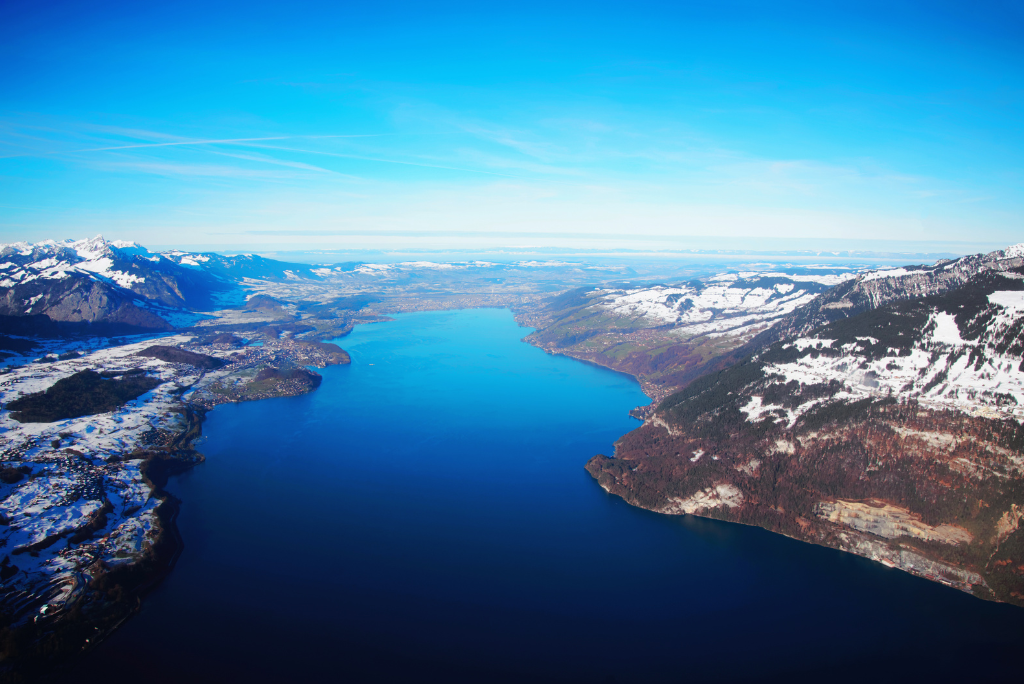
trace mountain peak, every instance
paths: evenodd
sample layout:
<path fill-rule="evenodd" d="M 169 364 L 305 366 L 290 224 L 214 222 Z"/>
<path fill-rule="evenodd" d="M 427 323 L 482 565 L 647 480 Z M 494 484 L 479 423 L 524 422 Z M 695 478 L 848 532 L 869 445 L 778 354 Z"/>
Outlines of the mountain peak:
<path fill-rule="evenodd" d="M 111 245 L 106 241 L 102 235 L 97 235 L 89 239 L 67 242 L 65 242 L 65 245 L 76 252 L 82 258 L 88 260 L 94 260 L 110 255 L 111 249 Z"/>
<path fill-rule="evenodd" d="M 1024 257 L 1024 243 L 1017 243 L 1002 250 L 1006 258 L 1019 258 Z"/>

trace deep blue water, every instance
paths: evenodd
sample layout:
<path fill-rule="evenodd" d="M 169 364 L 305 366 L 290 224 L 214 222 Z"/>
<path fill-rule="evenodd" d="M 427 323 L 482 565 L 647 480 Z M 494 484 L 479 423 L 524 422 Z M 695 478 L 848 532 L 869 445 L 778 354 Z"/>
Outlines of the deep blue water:
<path fill-rule="evenodd" d="M 84 662 L 82 680 L 168 682 L 221 681 L 676 681 L 897 679 L 1015 676 L 1024 636 L 1024 610 L 989 603 L 860 558 L 738 525 L 645 512 L 604 493 L 582 467 L 594 453 L 611 453 L 615 439 L 639 425 L 626 412 L 646 399 L 629 377 L 544 352 L 519 341 L 525 333 L 504 309 L 400 315 L 394 322 L 359 327 L 340 342 L 352 355 L 352 366 L 326 368 L 321 388 L 307 396 L 217 407 L 204 426 L 206 463 L 171 481 L 170 489 L 183 501 L 178 524 L 186 545 L 174 572 L 147 599 L 142 610 Z"/>

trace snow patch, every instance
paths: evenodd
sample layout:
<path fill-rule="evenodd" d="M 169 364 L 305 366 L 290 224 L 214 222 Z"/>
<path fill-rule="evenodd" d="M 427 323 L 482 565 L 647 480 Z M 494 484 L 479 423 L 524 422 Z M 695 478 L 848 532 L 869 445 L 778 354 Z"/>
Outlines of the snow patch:
<path fill-rule="evenodd" d="M 1019 243 L 1014 245 L 1007 247 L 1004 251 L 1006 258 L 1020 258 L 1024 257 L 1024 243 Z"/>
<path fill-rule="evenodd" d="M 961 337 L 960 332 L 953 315 L 945 312 L 938 312 L 931 317 L 936 326 L 932 336 L 932 340 L 946 344 L 957 345 L 962 345 L 966 343 Z"/>
<path fill-rule="evenodd" d="M 901 267 L 899 268 L 874 271 L 867 274 L 862 277 L 862 282 L 866 282 L 889 278 L 897 278 L 912 275 L 920 275 L 927 274 L 929 271 L 921 270 L 911 270 Z"/>
<path fill-rule="evenodd" d="M 988 295 L 989 302 L 1009 310 L 1012 315 L 1024 311 L 1024 290 L 1021 291 L 997 291 Z"/>

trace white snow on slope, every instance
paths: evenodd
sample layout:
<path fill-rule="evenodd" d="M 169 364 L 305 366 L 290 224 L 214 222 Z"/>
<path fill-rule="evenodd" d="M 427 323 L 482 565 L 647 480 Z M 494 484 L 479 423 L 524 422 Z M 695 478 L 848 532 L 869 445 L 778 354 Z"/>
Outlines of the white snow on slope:
<path fill-rule="evenodd" d="M 706 335 L 711 337 L 752 333 L 768 327 L 780 318 L 815 299 L 819 295 L 803 284 L 810 283 L 830 285 L 857 277 L 853 273 L 791 276 L 774 272 L 749 272 L 722 274 L 711 278 L 709 287 L 695 288 L 689 285 L 667 286 L 621 290 L 605 290 L 598 298 L 599 305 L 620 317 L 644 318 L 657 325 L 673 325 L 679 335 L 688 337 Z M 786 282 L 777 282 L 770 286 L 754 286 L 749 279 L 756 277 L 768 277 Z"/>
<path fill-rule="evenodd" d="M 107 242 L 101 235 L 87 240 L 57 242 L 52 240 L 43 241 L 32 245 L 21 243 L 0 246 L 0 253 L 19 256 L 44 255 L 41 259 L 21 266 L 9 261 L 4 264 L 5 277 L 0 283 L 0 287 L 6 288 L 40 279 L 58 280 L 70 277 L 73 272 L 109 280 L 124 288 L 130 289 L 133 284 L 144 282 L 146 278 L 112 268 L 118 252 L 122 258 L 135 256 L 145 257 L 149 252 L 135 243 L 122 241 Z"/>
<path fill-rule="evenodd" d="M 465 268 L 464 264 L 443 263 L 424 261 L 415 261 L 413 262 L 403 262 L 399 265 L 406 268 L 416 269 L 450 270 L 460 268 Z"/>
<path fill-rule="evenodd" d="M 389 264 L 376 264 L 368 263 L 366 264 L 362 264 L 353 269 L 352 273 L 356 273 L 368 275 L 381 275 L 393 269 L 395 265 Z"/>
<path fill-rule="evenodd" d="M 990 303 L 995 304 L 1009 310 L 1010 314 L 1016 314 L 1024 311 L 1024 291 L 997 291 L 988 295 L 988 299 Z"/>
<path fill-rule="evenodd" d="M 865 353 L 867 339 L 842 345 L 839 356 L 808 354 L 791 363 L 767 364 L 764 369 L 766 376 L 779 375 L 779 384 L 794 381 L 808 385 L 838 381 L 844 388 L 833 399 L 854 400 L 871 396 L 892 396 L 903 399 L 914 398 L 927 406 L 956 409 L 976 415 L 1009 416 L 1024 420 L 1024 371 L 1021 358 L 963 340 L 952 315 L 935 311 L 923 327 L 924 333 L 908 355 L 901 355 L 895 350 L 880 358 L 870 360 Z M 754 397 L 743 409 L 751 421 L 759 420 L 767 411 L 782 407 L 762 407 L 760 397 Z M 789 426 L 821 400 L 815 400 L 785 411 Z M 791 343 L 803 349 L 816 346 L 818 339 L 812 336 L 798 339 Z M 979 357 L 971 357 L 975 348 L 983 354 Z"/>
<path fill-rule="evenodd" d="M 0 411 L 0 458 L 6 466 L 30 468 L 33 476 L 10 485 L 0 483 L 0 511 L 9 522 L 0 531 L 7 552 L 83 526 L 107 499 L 114 509 L 108 515 L 107 536 L 69 546 L 64 540 L 32 555 L 25 553 L 10 556 L 21 572 L 7 584 L 30 594 L 38 587 L 83 573 L 97 558 L 113 564 L 131 561 L 144 551 L 154 529 L 154 502 L 139 470 L 140 460 L 119 460 L 139 446 L 144 435 L 154 428 L 172 430 L 180 429 L 178 387 L 191 385 L 202 376 L 195 368 L 133 355 L 155 342 L 151 340 L 94 351 L 76 359 L 31 364 L 0 374 L 0 403 L 4 407 L 20 396 L 45 390 L 58 380 L 85 369 L 120 371 L 138 368 L 164 381 L 159 387 L 110 412 L 47 423 L 18 423 L 7 410 Z M 184 335 L 161 338 L 163 345 L 186 342 Z M 59 440 L 56 449 L 50 443 Z"/>
<path fill-rule="evenodd" d="M 915 275 L 926 274 L 928 271 L 920 270 L 909 270 L 900 266 L 900 268 L 880 270 L 874 271 L 867 274 L 862 277 L 862 282 L 866 282 L 888 278 L 894 278 Z"/>
<path fill-rule="evenodd" d="M 933 333 L 933 339 L 944 344 L 961 345 L 966 344 L 961 336 L 953 315 L 945 312 L 938 312 L 933 315 L 932 319 L 935 323 L 935 329 Z"/>
<path fill-rule="evenodd" d="M 114 281 L 123 288 L 130 289 L 132 284 L 145 282 L 145 278 L 113 269 L 112 267 L 113 263 L 110 258 L 104 257 L 92 261 L 88 261 L 77 264 L 78 268 L 83 270 L 92 272 Z"/>
<path fill-rule="evenodd" d="M 786 277 L 795 282 L 813 282 L 832 287 L 839 284 L 856 278 L 858 276 L 854 273 L 842 273 L 840 274 L 804 275 L 787 275 Z"/>
<path fill-rule="evenodd" d="M 546 267 L 555 268 L 574 266 L 581 266 L 581 263 L 573 262 L 567 262 L 554 260 L 542 261 L 531 260 L 529 261 L 521 261 L 513 263 L 516 266 L 530 268 Z"/>

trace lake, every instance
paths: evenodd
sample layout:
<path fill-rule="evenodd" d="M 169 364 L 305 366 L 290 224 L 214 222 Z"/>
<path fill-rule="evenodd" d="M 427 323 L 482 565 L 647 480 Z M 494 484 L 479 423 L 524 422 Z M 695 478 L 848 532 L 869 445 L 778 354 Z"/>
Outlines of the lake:
<path fill-rule="evenodd" d="M 504 309 L 402 314 L 392 322 L 360 326 L 339 342 L 352 356 L 352 365 L 324 368 L 321 388 L 306 396 L 218 406 L 204 424 L 206 462 L 168 485 L 182 503 L 178 523 L 185 546 L 174 571 L 144 602 L 143 609 L 83 662 L 75 675 L 82 681 L 126 682 L 267 681 L 623 682 L 844 679 L 1017 678 L 1017 656 L 1024 645 L 1024 609 L 990 603 L 861 558 L 731 523 L 647 513 L 605 493 L 583 468 L 594 453 L 611 454 L 616 438 L 640 425 L 626 413 L 647 399 L 627 376 L 541 351 L 519 340 L 527 334 Z"/>

